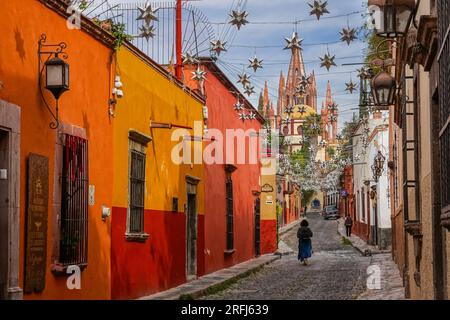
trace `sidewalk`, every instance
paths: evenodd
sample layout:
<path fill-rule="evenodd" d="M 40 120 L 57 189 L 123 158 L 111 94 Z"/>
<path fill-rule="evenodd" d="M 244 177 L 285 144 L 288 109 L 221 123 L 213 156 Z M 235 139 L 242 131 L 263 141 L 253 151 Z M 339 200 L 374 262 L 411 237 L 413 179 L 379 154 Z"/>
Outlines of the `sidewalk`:
<path fill-rule="evenodd" d="M 338 220 L 338 231 L 341 236 L 344 237 L 349 240 L 354 248 L 358 250 L 361 254 L 365 256 L 369 256 L 375 254 L 384 254 L 392 252 L 389 250 L 380 250 L 378 247 L 367 244 L 365 241 L 358 237 L 354 235 L 353 235 L 349 237 L 346 236 L 346 229 L 344 223 L 344 218 L 343 220 L 342 218 Z"/>
<path fill-rule="evenodd" d="M 379 250 L 377 247 L 369 245 L 363 240 L 356 236 L 347 237 L 343 218 L 338 220 L 338 231 L 342 237 L 344 237 L 350 241 L 353 247 L 365 256 L 371 256 L 370 266 L 374 268 L 370 273 L 371 276 L 375 276 L 377 271 L 379 271 L 380 277 L 380 285 L 379 289 L 365 289 L 367 290 L 356 299 L 359 300 L 405 300 L 405 291 L 398 267 L 392 259 L 391 252 L 390 250 Z"/>
<path fill-rule="evenodd" d="M 171 300 L 196 299 L 214 292 L 215 290 L 232 283 L 247 276 L 251 273 L 256 271 L 268 264 L 280 258 L 280 256 L 272 254 L 268 254 L 239 264 L 227 269 L 220 270 L 211 274 L 206 275 L 188 283 L 179 286 L 156 294 L 140 298 L 137 300 Z"/>
<path fill-rule="evenodd" d="M 279 231 L 279 237 L 278 248 L 274 255 L 283 256 L 289 255 L 295 253 L 295 251 L 293 250 L 281 239 L 283 235 L 295 228 L 299 228 L 300 220 L 298 220 L 280 228 Z"/>

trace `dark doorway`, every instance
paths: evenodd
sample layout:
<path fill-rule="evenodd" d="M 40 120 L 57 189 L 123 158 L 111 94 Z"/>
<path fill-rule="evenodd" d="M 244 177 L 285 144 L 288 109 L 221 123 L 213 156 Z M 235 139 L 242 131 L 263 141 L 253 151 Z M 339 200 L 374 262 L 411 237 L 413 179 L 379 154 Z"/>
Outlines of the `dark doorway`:
<path fill-rule="evenodd" d="M 261 217 L 260 202 L 260 198 L 256 198 L 254 212 L 255 210 L 255 252 L 256 256 L 260 256 L 261 254 Z"/>
<path fill-rule="evenodd" d="M 186 220 L 187 218 L 186 231 L 186 274 L 188 280 L 194 280 L 197 276 L 197 203 L 196 194 L 188 194 L 187 213 Z"/>
<path fill-rule="evenodd" d="M 8 245 L 9 217 L 9 176 L 10 172 L 9 163 L 10 156 L 9 135 L 8 131 L 0 130 L 0 300 L 7 299 L 8 276 L 9 272 L 8 263 L 9 260 Z"/>

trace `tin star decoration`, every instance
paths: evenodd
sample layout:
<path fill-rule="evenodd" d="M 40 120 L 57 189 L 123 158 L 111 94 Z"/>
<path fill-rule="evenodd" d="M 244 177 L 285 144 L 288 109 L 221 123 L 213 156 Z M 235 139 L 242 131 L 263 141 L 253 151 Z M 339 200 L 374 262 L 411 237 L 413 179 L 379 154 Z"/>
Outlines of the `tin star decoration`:
<path fill-rule="evenodd" d="M 285 38 L 285 40 L 287 43 L 286 47 L 283 49 L 292 49 L 296 48 L 301 50 L 301 46 L 303 41 L 304 40 L 299 38 L 297 33 L 295 32 L 294 31 L 291 38 Z"/>
<path fill-rule="evenodd" d="M 239 119 L 243 121 L 247 120 L 247 115 L 244 113 L 239 113 Z"/>
<path fill-rule="evenodd" d="M 247 67 L 249 68 L 253 68 L 254 72 L 256 72 L 259 68 L 263 68 L 262 64 L 263 60 L 258 59 L 256 55 L 254 58 L 248 59 L 250 63 L 251 64 Z"/>
<path fill-rule="evenodd" d="M 357 34 L 357 30 L 354 28 L 346 27 L 348 28 L 343 28 L 343 29 L 340 33 L 342 37 L 341 36 L 341 41 L 346 42 L 347 42 L 348 45 L 350 45 L 350 43 L 357 39 L 356 32 Z"/>
<path fill-rule="evenodd" d="M 255 120 L 256 118 L 256 113 L 255 113 L 252 111 L 251 110 L 249 117 L 250 120 Z"/>
<path fill-rule="evenodd" d="M 358 85 L 356 84 L 351 80 L 349 80 L 351 81 L 345 84 L 346 85 L 346 89 L 344 89 L 350 93 L 350 94 L 354 94 L 352 93 L 357 90 Z"/>
<path fill-rule="evenodd" d="M 334 102 L 328 106 L 328 110 L 332 112 L 333 112 L 337 111 L 339 106 L 338 106 L 336 102 Z"/>
<path fill-rule="evenodd" d="M 285 112 L 288 114 L 292 114 L 294 111 L 294 107 L 292 106 L 288 106 L 285 108 Z"/>
<path fill-rule="evenodd" d="M 193 75 L 192 80 L 201 81 L 205 80 L 206 78 L 206 72 L 202 70 L 201 70 L 200 66 L 199 66 L 196 71 L 190 73 L 194 74 Z"/>
<path fill-rule="evenodd" d="M 225 46 L 227 43 L 228 42 L 223 42 L 219 39 L 220 40 L 210 41 L 211 45 L 211 51 L 216 53 L 219 57 L 222 51 L 226 52 L 227 50 L 225 47 Z"/>
<path fill-rule="evenodd" d="M 236 111 L 240 111 L 244 109 L 244 105 L 239 99 L 234 106 L 234 108 Z"/>
<path fill-rule="evenodd" d="M 314 4 L 307 4 L 312 8 L 312 12 L 311 10 L 310 15 L 316 15 L 317 19 L 320 20 L 320 17 L 325 14 L 328 13 L 330 13 L 327 8 L 328 2 L 328 1 L 323 2 L 323 4 L 321 0 L 316 0 L 312 3 Z"/>
<path fill-rule="evenodd" d="M 250 80 L 251 76 L 250 76 L 246 73 L 244 72 L 240 75 L 238 75 L 239 78 L 238 83 L 240 83 L 242 84 L 244 88 L 250 84 Z"/>
<path fill-rule="evenodd" d="M 191 53 L 193 52 L 190 52 L 185 54 L 182 56 L 183 62 L 182 60 L 183 65 L 191 65 L 198 64 L 199 62 L 199 60 Z"/>
<path fill-rule="evenodd" d="M 325 54 L 323 58 L 321 57 L 320 56 L 321 63 L 321 67 L 325 67 L 328 72 L 332 66 L 337 66 L 334 60 L 335 60 L 335 56 L 330 56 L 332 55 L 328 52 L 329 53 Z"/>
<path fill-rule="evenodd" d="M 148 41 L 150 38 L 154 38 L 155 34 L 155 31 L 154 26 L 150 25 L 151 26 L 145 25 L 144 25 L 139 28 L 140 33 L 141 32 L 138 37 L 144 38 Z"/>
<path fill-rule="evenodd" d="M 332 115 L 328 116 L 328 118 L 329 122 L 336 122 L 337 120 L 337 116 Z"/>
<path fill-rule="evenodd" d="M 159 8 L 152 10 L 151 4 L 147 1 L 145 5 L 142 7 L 138 7 L 139 12 L 140 10 L 140 14 L 137 19 L 138 20 L 144 20 L 147 25 L 151 25 L 149 24 L 153 21 L 159 21 L 158 16 L 157 18 L 156 13 L 159 9 Z"/>
<path fill-rule="evenodd" d="M 235 26 L 240 30 L 241 26 L 245 25 L 250 22 L 247 20 L 248 14 L 246 11 L 238 11 L 234 10 L 228 15 L 232 18 L 229 23 Z"/>
<path fill-rule="evenodd" d="M 310 77 L 307 77 L 303 75 L 304 76 L 302 76 L 298 79 L 299 81 L 299 85 L 304 86 L 305 88 L 309 86 L 311 84 L 311 80 Z"/>
<path fill-rule="evenodd" d="M 357 70 L 358 74 L 358 77 L 362 79 L 368 79 L 370 77 L 369 70 L 368 72 L 367 68 L 363 67 L 362 68 Z"/>
<path fill-rule="evenodd" d="M 301 114 L 305 114 L 306 112 L 306 107 L 304 106 L 300 106 L 299 109 L 299 113 Z"/>
<path fill-rule="evenodd" d="M 300 96 L 302 97 L 306 94 L 306 90 L 305 86 L 301 85 L 300 85 L 296 87 L 296 93 Z"/>
<path fill-rule="evenodd" d="M 244 90 L 245 94 L 246 94 L 250 97 L 251 95 L 255 93 L 254 88 L 254 87 L 249 84 L 246 86 L 245 87 L 245 92 Z"/>
<path fill-rule="evenodd" d="M 327 147 L 327 142 L 324 140 L 322 140 L 319 144 L 320 147 L 323 148 Z"/>

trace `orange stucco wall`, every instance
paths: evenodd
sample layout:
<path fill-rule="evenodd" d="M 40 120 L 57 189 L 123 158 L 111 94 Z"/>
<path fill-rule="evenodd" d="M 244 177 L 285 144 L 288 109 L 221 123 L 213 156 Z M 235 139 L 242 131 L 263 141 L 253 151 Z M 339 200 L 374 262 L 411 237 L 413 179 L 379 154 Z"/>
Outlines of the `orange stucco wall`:
<path fill-rule="evenodd" d="M 21 214 L 20 245 L 20 283 L 23 288 L 26 204 L 26 166 L 29 153 L 36 153 L 49 158 L 49 187 L 46 286 L 43 292 L 23 296 L 27 299 L 110 299 L 110 242 L 109 238 L 110 226 L 109 221 L 102 221 L 101 212 L 101 205 L 112 206 L 112 185 L 110 179 L 113 173 L 111 157 L 112 151 L 112 123 L 108 115 L 108 103 L 110 88 L 111 50 L 81 30 L 67 30 L 65 19 L 36 0 L 1 1 L 0 20 L 1 39 L 0 46 L 0 79 L 5 87 L 0 92 L 0 98 L 20 106 L 21 110 L 21 138 L 20 165 L 21 175 L 20 210 Z M 42 101 L 38 87 L 38 60 L 37 53 L 39 37 L 44 32 L 47 36 L 47 43 L 67 42 L 68 62 L 70 66 L 70 91 L 65 93 L 60 100 L 60 117 L 63 122 L 81 127 L 86 130 L 89 143 L 89 184 L 95 186 L 95 205 L 89 207 L 89 231 L 88 266 L 82 273 L 81 290 L 68 290 L 66 284 L 67 277 L 53 275 L 50 269 L 53 245 L 52 230 L 57 227 L 53 222 L 53 218 L 56 213 L 52 210 L 54 186 L 55 154 L 56 131 L 49 128 L 50 116 Z M 53 97 L 46 93 L 46 98 L 54 106 Z"/>

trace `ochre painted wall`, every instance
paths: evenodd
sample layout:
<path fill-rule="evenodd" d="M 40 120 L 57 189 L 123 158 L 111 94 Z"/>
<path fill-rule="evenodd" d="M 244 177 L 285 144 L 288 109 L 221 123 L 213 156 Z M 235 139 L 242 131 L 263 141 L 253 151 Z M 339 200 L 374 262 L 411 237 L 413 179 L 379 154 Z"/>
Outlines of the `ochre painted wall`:
<path fill-rule="evenodd" d="M 199 238 L 197 244 L 199 261 L 203 260 L 203 233 L 204 195 L 204 174 L 202 165 L 176 165 L 171 158 L 172 149 L 178 142 L 171 142 L 171 136 L 175 129 L 150 129 L 150 121 L 170 123 L 194 128 L 194 121 L 202 121 L 202 103 L 189 95 L 154 68 L 150 63 L 143 60 L 130 49 L 122 47 L 117 54 L 117 70 L 123 84 L 124 97 L 119 99 L 115 111 L 114 144 L 114 165 L 112 231 L 112 299 L 136 298 L 164 290 L 185 282 L 186 234 L 184 207 L 187 201 L 186 175 L 190 175 L 201 179 L 197 192 Z M 135 130 L 152 138 L 147 148 L 146 169 L 145 214 L 144 231 L 150 235 L 148 240 L 144 243 L 127 242 L 125 238 L 128 201 L 129 129 Z M 172 212 L 172 197 L 177 197 L 179 201 L 178 212 Z M 194 142 L 194 146 L 200 153 L 203 149 L 203 142 Z M 188 134 L 194 134 L 193 130 L 188 130 Z M 200 122 L 200 131 L 196 135 L 202 135 Z"/>
<path fill-rule="evenodd" d="M 110 243 L 109 239 L 110 227 L 109 221 L 103 222 L 101 216 L 101 205 L 111 206 L 112 198 L 112 190 L 111 177 L 113 172 L 111 159 L 112 149 L 112 123 L 107 114 L 110 85 L 110 60 L 111 50 L 81 30 L 67 30 L 65 19 L 36 0 L 1 1 L 0 26 L 2 37 L 0 45 L 0 79 L 5 87 L 0 92 L 0 98 L 15 104 L 21 107 L 21 164 L 20 221 L 20 284 L 23 288 L 25 232 L 27 188 L 27 159 L 30 153 L 36 153 L 49 158 L 49 187 L 46 286 L 42 293 L 24 295 L 24 299 L 110 299 Z M 51 118 L 41 99 L 38 86 L 38 42 L 42 33 L 47 34 L 47 43 L 51 44 L 63 42 L 67 43 L 68 62 L 70 66 L 70 91 L 65 93 L 60 100 L 60 115 L 61 121 L 86 129 L 89 142 L 89 184 L 96 186 L 95 205 L 89 207 L 89 230 L 88 267 L 82 273 L 81 290 L 68 290 L 66 284 L 67 277 L 54 276 L 50 270 L 53 243 L 52 230 L 57 227 L 53 222 L 53 218 L 56 213 L 52 209 L 54 188 L 55 152 L 56 131 L 49 128 Z M 45 96 L 54 108 L 54 98 L 46 92 Z"/>
<path fill-rule="evenodd" d="M 262 188 L 261 199 L 261 254 L 266 254 L 275 252 L 278 248 L 277 239 L 277 231 L 276 194 L 277 190 L 276 179 L 276 158 L 262 158 L 261 183 Z"/>

